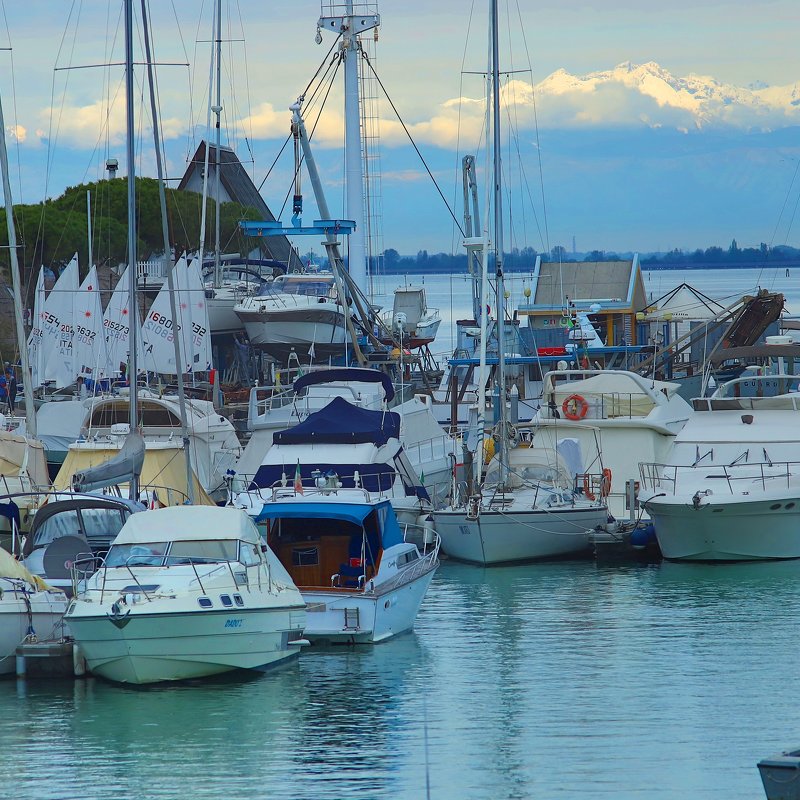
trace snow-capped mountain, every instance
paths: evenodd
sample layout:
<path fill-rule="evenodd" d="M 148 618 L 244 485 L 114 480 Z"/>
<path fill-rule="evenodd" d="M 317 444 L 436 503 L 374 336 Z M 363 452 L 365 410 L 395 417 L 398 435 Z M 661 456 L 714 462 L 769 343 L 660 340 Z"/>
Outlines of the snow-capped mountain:
<path fill-rule="evenodd" d="M 561 121 L 575 124 L 604 122 L 615 123 L 638 122 L 655 127 L 697 128 L 720 124 L 739 128 L 763 130 L 800 123 L 800 82 L 775 88 L 759 82 L 745 88 L 722 83 L 712 77 L 691 74 L 685 77 L 678 77 L 654 62 L 639 64 L 625 62 L 610 70 L 594 72 L 581 76 L 573 75 L 562 69 L 553 73 L 536 86 L 537 97 L 546 113 Z"/>

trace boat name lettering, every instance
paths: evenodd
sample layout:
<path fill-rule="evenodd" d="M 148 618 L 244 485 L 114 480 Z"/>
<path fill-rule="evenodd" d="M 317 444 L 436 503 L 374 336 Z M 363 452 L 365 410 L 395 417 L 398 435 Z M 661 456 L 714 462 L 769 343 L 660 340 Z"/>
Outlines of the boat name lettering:
<path fill-rule="evenodd" d="M 243 623 L 243 619 L 227 619 L 225 623 L 225 628 L 240 628 Z"/>

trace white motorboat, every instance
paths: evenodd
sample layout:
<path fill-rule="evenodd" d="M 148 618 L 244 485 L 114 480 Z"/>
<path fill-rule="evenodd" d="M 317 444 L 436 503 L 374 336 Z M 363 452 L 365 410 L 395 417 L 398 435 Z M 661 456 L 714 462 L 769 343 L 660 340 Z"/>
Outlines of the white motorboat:
<path fill-rule="evenodd" d="M 15 671 L 16 647 L 25 642 L 58 640 L 62 637 L 63 618 L 68 602 L 65 593 L 48 586 L 34 576 L 12 556 L 0 548 L 0 675 Z"/>
<path fill-rule="evenodd" d="M 267 542 L 298 586 L 308 607 L 305 635 L 309 640 L 336 643 L 377 643 L 412 629 L 420 607 L 438 565 L 438 539 L 431 526 L 400 525 L 390 501 L 376 498 L 361 488 L 342 489 L 336 480 L 324 480 L 316 487 L 291 486 L 275 488 L 260 502 L 252 502 L 248 509 L 258 523 L 264 525 Z"/>
<path fill-rule="evenodd" d="M 679 394 L 680 384 L 658 381 L 625 370 L 558 370 L 546 373 L 541 406 L 534 419 L 540 441 L 547 441 L 556 450 L 565 439 L 575 439 L 579 446 L 582 461 L 574 465 L 575 473 L 599 473 L 605 468 L 612 484 L 608 486 L 607 503 L 612 514 L 620 519 L 631 511 L 626 486 L 628 480 L 639 481 L 639 462 L 664 462 L 671 451 L 676 436 L 693 413 L 692 408 Z M 598 459 L 602 452 L 602 465 Z"/>
<path fill-rule="evenodd" d="M 380 429 L 387 409 L 395 398 L 395 390 L 388 376 L 378 370 L 359 368 L 317 369 L 300 377 L 284 392 L 265 392 L 256 386 L 251 392 L 247 428 L 253 432 L 236 467 L 239 478 L 248 482 L 268 463 L 293 465 L 297 462 L 285 450 L 270 455 L 274 434 L 305 422 L 338 397 L 351 407 L 376 412 L 372 417 L 376 429 Z M 453 461 L 454 439 L 444 432 L 431 411 L 429 397 L 416 396 L 407 401 L 391 407 L 392 420 L 399 418 L 398 439 L 408 460 L 434 503 L 438 504 L 448 492 Z M 351 475 L 358 467 L 354 452 L 340 442 L 330 442 L 339 445 L 334 453 L 322 456 L 317 449 L 310 463 L 324 460 L 357 465 L 349 469 L 337 469 L 338 473 Z M 316 426 L 311 443 L 321 446 L 326 427 L 324 423 Z M 306 452 L 297 455 L 302 464 L 309 466 Z M 376 442 L 363 442 L 377 451 Z M 351 412 L 345 405 L 345 417 Z M 267 485 L 259 480 L 257 486 Z"/>
<path fill-rule="evenodd" d="M 254 348 L 265 352 L 284 364 L 291 360 L 305 364 L 344 358 L 349 341 L 344 310 L 338 299 L 333 273 L 320 272 L 316 273 L 292 273 L 278 277 L 255 296 L 245 298 L 233 308 L 242 323 Z"/>
<path fill-rule="evenodd" d="M 284 567 L 262 541 L 256 526 L 242 511 L 232 508 L 181 506 L 131 516 L 94 574 L 76 581 L 77 591 L 65 617 L 92 673 L 114 681 L 138 684 L 203 677 L 238 669 L 263 670 L 286 661 L 298 653 L 306 620 L 305 602 Z M 83 564 L 76 564 L 78 579 Z"/>
<path fill-rule="evenodd" d="M 384 321 L 388 330 L 396 335 L 404 348 L 415 349 L 428 345 L 434 341 L 441 322 L 439 310 L 428 308 L 424 287 L 404 286 L 395 289 L 392 311 L 384 315 Z M 393 339 L 382 339 L 387 344 L 393 344 Z"/>
<path fill-rule="evenodd" d="M 666 463 L 642 463 L 642 500 L 653 522 L 658 542 L 665 559 L 699 561 L 731 561 L 800 558 L 800 463 L 796 458 L 800 443 L 800 396 L 797 392 L 798 377 L 780 374 L 735 379 L 721 386 L 710 398 L 694 399 L 694 414 L 676 438 L 674 449 Z"/>
<path fill-rule="evenodd" d="M 608 525 L 608 511 L 602 489 L 591 498 L 574 487 L 574 480 L 562 456 L 553 449 L 536 447 L 530 439 L 507 450 L 507 469 L 505 478 L 501 480 L 499 462 L 496 456 L 489 465 L 480 493 L 463 485 L 456 487 L 457 494 L 450 506 L 434 512 L 435 527 L 441 538 L 443 551 L 452 558 L 476 564 L 494 565 L 576 555 L 588 550 L 592 532 Z"/>

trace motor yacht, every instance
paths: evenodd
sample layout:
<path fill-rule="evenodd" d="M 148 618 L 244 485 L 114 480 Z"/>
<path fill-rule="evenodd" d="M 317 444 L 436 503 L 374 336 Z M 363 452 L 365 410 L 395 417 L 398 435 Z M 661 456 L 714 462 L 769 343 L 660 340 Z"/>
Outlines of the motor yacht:
<path fill-rule="evenodd" d="M 786 374 L 741 377 L 720 386 L 711 397 L 694 399 L 694 413 L 676 438 L 674 449 L 665 463 L 642 463 L 642 486 L 640 497 L 654 524 L 657 539 L 665 559 L 699 561 L 734 561 L 800 558 L 800 461 L 796 460 L 800 441 L 800 396 L 797 376 Z"/>
<path fill-rule="evenodd" d="M 255 525 L 242 511 L 234 508 L 183 506 L 131 515 L 93 575 L 82 577 L 87 561 L 75 564 L 76 592 L 65 617 L 92 673 L 113 681 L 140 684 L 204 677 L 238 669 L 261 670 L 283 663 L 298 653 L 306 620 L 305 603 L 287 571 L 263 542 Z"/>
<path fill-rule="evenodd" d="M 412 629 L 420 607 L 438 565 L 439 542 L 431 524 L 418 525 L 399 522 L 391 503 L 358 486 L 343 488 L 336 476 L 328 476 L 307 487 L 299 480 L 293 485 L 273 489 L 261 498 L 249 497 L 247 511 L 263 528 L 266 540 L 300 589 L 308 610 L 305 636 L 312 641 L 355 644 L 378 643 Z"/>

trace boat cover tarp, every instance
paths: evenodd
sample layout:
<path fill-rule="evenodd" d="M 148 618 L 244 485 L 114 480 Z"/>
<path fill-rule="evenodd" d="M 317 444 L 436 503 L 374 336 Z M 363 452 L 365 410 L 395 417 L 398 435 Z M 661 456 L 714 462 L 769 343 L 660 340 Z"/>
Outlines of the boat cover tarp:
<path fill-rule="evenodd" d="M 275 444 L 340 444 L 372 442 L 377 446 L 382 446 L 392 438 L 399 439 L 401 418 L 399 414 L 387 411 L 374 411 L 357 407 L 340 397 L 336 397 L 324 408 L 308 416 L 305 421 L 287 430 L 275 433 L 273 440 Z"/>
<path fill-rule="evenodd" d="M 0 547 L 0 577 L 25 581 L 40 590 L 61 591 L 58 589 L 54 589 L 39 577 L 34 575 L 21 563 L 12 555 Z"/>
<path fill-rule="evenodd" d="M 129 483 L 134 477 L 138 478 L 141 474 L 145 453 L 145 440 L 139 431 L 135 430 L 129 432 L 119 452 L 106 462 L 76 473 L 73 477 L 73 488 L 79 492 L 89 492 L 112 486 Z"/>
<path fill-rule="evenodd" d="M 293 388 L 296 393 L 309 386 L 319 384 L 336 382 L 353 383 L 381 383 L 384 389 L 386 400 L 391 401 L 395 395 L 394 387 L 389 376 L 377 370 L 362 368 L 336 368 L 313 371 L 298 378 L 293 384 Z"/>
<path fill-rule="evenodd" d="M 175 506 L 131 515 L 126 522 L 115 539 L 114 544 L 126 544 L 167 541 L 226 540 L 241 540 L 253 543 L 260 543 L 260 535 L 252 520 L 243 510 L 231 507 L 203 506 Z"/>
<path fill-rule="evenodd" d="M 142 490 L 155 491 L 158 500 L 161 505 L 174 505 L 181 504 L 189 494 L 187 484 L 185 454 L 183 448 L 179 444 L 165 446 L 160 443 L 146 445 L 140 480 Z M 62 491 L 71 491 L 73 475 L 104 462 L 119 454 L 120 448 L 109 442 L 108 444 L 82 443 L 71 445 L 64 461 L 53 483 L 55 489 Z M 203 488 L 196 475 L 192 475 L 195 504 L 207 506 L 216 505 Z M 122 483 L 123 494 L 128 489 Z"/>

